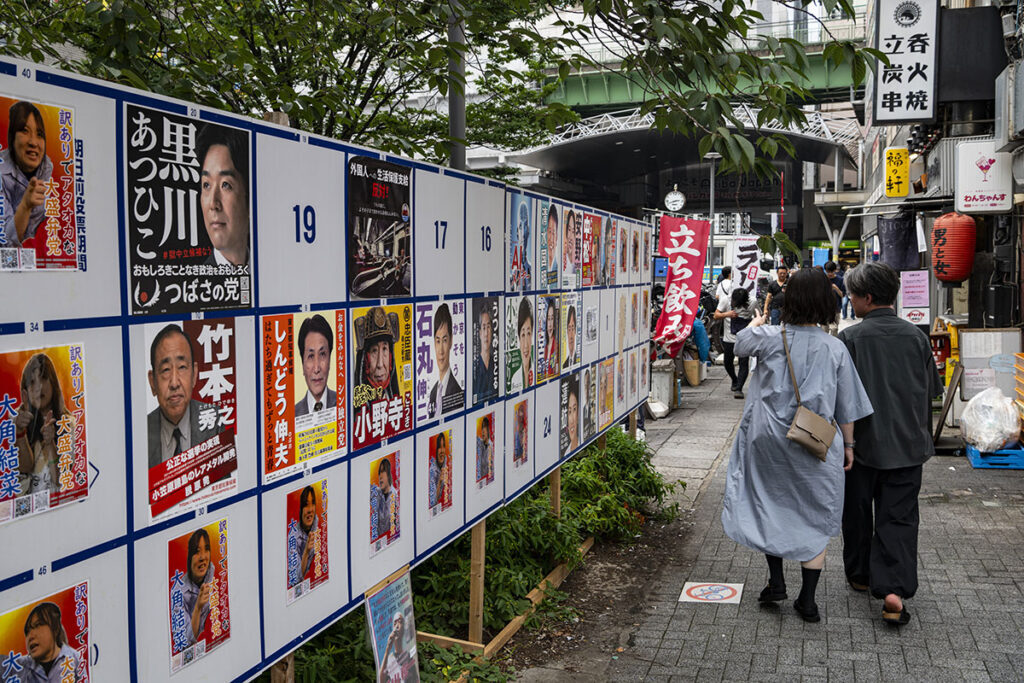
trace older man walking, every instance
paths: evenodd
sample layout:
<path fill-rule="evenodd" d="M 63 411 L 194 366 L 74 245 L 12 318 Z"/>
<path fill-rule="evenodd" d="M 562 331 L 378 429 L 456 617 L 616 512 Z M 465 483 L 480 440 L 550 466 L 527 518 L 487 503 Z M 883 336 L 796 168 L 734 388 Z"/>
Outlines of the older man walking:
<path fill-rule="evenodd" d="M 917 588 L 917 548 L 919 517 L 918 495 L 921 487 L 923 463 L 935 453 L 931 435 L 931 400 L 943 391 L 926 334 L 897 316 L 894 307 L 900 283 L 898 273 L 887 265 L 869 261 L 851 270 L 846 277 L 846 289 L 861 324 L 845 329 L 839 336 L 848 349 L 875 411 L 872 415 L 854 423 L 854 465 L 847 475 L 843 518 L 844 560 L 847 579 L 854 590 L 871 590 L 872 595 L 883 600 L 883 621 L 897 625 L 907 624 L 911 615 L 902 601 L 914 596 Z"/>

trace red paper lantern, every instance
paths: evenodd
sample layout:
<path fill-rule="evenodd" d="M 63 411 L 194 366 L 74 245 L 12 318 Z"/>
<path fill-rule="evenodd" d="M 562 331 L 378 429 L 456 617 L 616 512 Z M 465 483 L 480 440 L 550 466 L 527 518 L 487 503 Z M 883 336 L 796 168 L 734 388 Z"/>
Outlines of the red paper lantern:
<path fill-rule="evenodd" d="M 976 238 L 976 222 L 971 216 L 957 213 L 948 213 L 941 216 L 934 221 L 931 235 L 932 265 L 936 277 L 939 281 L 956 283 L 966 280 L 970 275 L 973 267 Z"/>

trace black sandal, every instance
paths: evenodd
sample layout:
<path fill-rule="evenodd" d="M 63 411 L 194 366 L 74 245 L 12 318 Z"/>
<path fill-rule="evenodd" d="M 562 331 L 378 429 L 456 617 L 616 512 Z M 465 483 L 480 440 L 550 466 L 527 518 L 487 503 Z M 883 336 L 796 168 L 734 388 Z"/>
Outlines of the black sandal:
<path fill-rule="evenodd" d="M 882 617 L 884 622 L 896 626 L 901 626 L 907 624 L 910 620 L 910 613 L 905 604 L 899 611 L 888 611 L 883 604 Z"/>
<path fill-rule="evenodd" d="M 769 583 L 761 592 L 758 599 L 758 603 L 774 603 L 788 599 L 788 597 L 785 586 L 775 587 Z"/>

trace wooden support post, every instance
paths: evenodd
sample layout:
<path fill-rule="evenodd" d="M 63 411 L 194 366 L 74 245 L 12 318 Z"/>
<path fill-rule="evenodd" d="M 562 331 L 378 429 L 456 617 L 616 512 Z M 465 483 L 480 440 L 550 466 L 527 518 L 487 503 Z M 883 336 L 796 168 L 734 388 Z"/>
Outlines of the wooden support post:
<path fill-rule="evenodd" d="M 632 438 L 636 440 L 637 430 L 637 411 L 635 408 L 629 415 L 629 433 Z"/>
<path fill-rule="evenodd" d="M 475 643 L 483 643 L 483 613 L 484 591 L 485 544 L 486 518 L 478 523 L 472 528 L 471 549 L 470 586 L 469 640 Z"/>
<path fill-rule="evenodd" d="M 291 653 L 281 660 L 274 664 L 271 670 L 271 683 L 294 683 L 295 676 L 294 653 Z"/>
<path fill-rule="evenodd" d="M 598 448 L 602 451 L 606 450 L 607 446 L 607 438 L 606 433 L 602 433 L 598 438 L 596 442 Z"/>
<path fill-rule="evenodd" d="M 561 471 L 559 466 L 554 469 L 549 475 L 548 479 L 550 491 L 550 504 L 552 514 L 556 517 L 561 517 Z"/>

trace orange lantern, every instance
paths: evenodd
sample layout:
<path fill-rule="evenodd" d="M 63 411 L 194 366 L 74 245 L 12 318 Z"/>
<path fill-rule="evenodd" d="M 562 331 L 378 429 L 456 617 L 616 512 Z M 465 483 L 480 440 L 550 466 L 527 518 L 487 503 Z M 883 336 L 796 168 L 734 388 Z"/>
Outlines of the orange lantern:
<path fill-rule="evenodd" d="M 934 221 L 931 234 L 932 264 L 936 279 L 945 282 L 957 283 L 966 280 L 970 275 L 973 267 L 976 238 L 976 222 L 971 216 L 957 213 L 948 213 L 941 216 Z"/>

